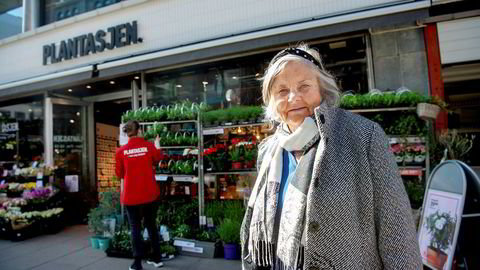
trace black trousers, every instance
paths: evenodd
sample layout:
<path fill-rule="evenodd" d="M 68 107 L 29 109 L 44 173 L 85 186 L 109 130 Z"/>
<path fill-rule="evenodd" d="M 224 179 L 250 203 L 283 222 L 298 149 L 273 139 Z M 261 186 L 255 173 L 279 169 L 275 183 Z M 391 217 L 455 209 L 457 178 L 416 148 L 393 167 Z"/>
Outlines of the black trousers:
<path fill-rule="evenodd" d="M 156 217 L 158 205 L 155 201 L 151 203 L 143 204 L 139 205 L 125 206 L 127 214 L 131 228 L 132 243 L 133 253 L 134 257 L 139 259 L 144 258 L 145 254 L 144 248 L 145 250 L 144 244 L 142 240 L 142 219 L 147 230 L 152 244 L 153 256 L 160 258 L 160 253 L 159 240 L 158 233 L 156 225 Z"/>

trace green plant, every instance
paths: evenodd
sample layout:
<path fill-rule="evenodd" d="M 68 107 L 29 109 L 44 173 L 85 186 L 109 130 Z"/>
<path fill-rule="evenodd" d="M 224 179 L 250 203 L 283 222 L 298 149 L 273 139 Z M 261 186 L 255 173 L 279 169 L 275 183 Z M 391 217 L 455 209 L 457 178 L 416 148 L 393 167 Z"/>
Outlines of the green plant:
<path fill-rule="evenodd" d="M 234 145 L 232 146 L 230 146 L 229 149 L 228 153 L 229 155 L 229 160 L 232 162 L 238 162 L 241 160 L 243 151 L 243 147 L 242 146 Z"/>
<path fill-rule="evenodd" d="M 244 206 L 242 201 L 230 201 L 225 203 L 224 208 L 224 218 L 239 222 L 241 223 L 244 217 L 245 211 Z"/>
<path fill-rule="evenodd" d="M 173 232 L 174 237 L 187 238 L 189 238 L 191 235 L 191 230 L 190 226 L 186 225 L 187 224 L 183 224 L 179 226 L 178 226 Z"/>
<path fill-rule="evenodd" d="M 437 210 L 436 212 L 432 214 L 427 217 L 425 226 L 430 234 L 431 232 L 430 247 L 438 251 L 442 251 L 447 250 L 452 242 L 455 229 L 456 219 L 448 213 L 441 213 Z"/>
<path fill-rule="evenodd" d="M 107 225 L 103 222 L 105 218 L 103 211 L 101 208 L 97 207 L 98 208 L 91 208 L 87 216 L 88 218 L 88 227 L 89 231 L 94 233 L 96 235 L 101 235 L 105 231 L 108 229 Z"/>
<path fill-rule="evenodd" d="M 229 244 L 238 244 L 240 241 L 240 230 L 241 224 L 240 222 L 229 219 L 224 219 L 223 223 L 217 228 L 217 232 L 220 238 L 224 243 Z"/>
<path fill-rule="evenodd" d="M 160 248 L 160 253 L 162 254 L 164 253 L 168 255 L 175 254 L 176 252 L 176 250 L 174 246 L 170 245 L 161 245 Z"/>
<path fill-rule="evenodd" d="M 107 224 L 103 221 L 107 218 L 115 218 L 116 214 L 120 213 L 121 209 L 120 200 L 120 196 L 119 192 L 110 191 L 100 193 L 100 198 L 98 206 L 89 210 L 88 216 L 88 226 L 89 230 L 97 235 L 101 234 L 105 231 L 109 229 Z"/>
<path fill-rule="evenodd" d="M 411 206 L 413 209 L 417 209 L 421 207 L 423 202 L 425 189 L 422 183 L 415 181 L 407 181 L 405 184 L 405 188 L 408 195 Z"/>
<path fill-rule="evenodd" d="M 445 147 L 448 151 L 448 155 L 450 159 L 461 159 L 465 155 L 471 150 L 473 146 L 473 142 L 475 138 L 475 135 L 462 135 L 458 134 L 457 130 L 452 129 L 450 130 L 446 130 L 441 133 L 438 138 L 438 142 Z"/>
<path fill-rule="evenodd" d="M 200 229 L 200 230 L 197 231 L 194 238 L 197 240 L 202 241 L 215 242 L 218 238 L 218 234 L 214 231 L 208 231 Z"/>
<path fill-rule="evenodd" d="M 219 225 L 223 219 L 224 218 L 224 214 L 225 202 L 223 201 L 211 201 L 205 204 L 205 213 L 207 217 L 212 218 L 215 225 Z"/>
<path fill-rule="evenodd" d="M 116 231 L 112 240 L 112 246 L 114 249 L 126 252 L 130 252 L 132 249 L 132 247 L 130 235 L 130 231 L 127 226 L 125 226 L 120 229 Z"/>

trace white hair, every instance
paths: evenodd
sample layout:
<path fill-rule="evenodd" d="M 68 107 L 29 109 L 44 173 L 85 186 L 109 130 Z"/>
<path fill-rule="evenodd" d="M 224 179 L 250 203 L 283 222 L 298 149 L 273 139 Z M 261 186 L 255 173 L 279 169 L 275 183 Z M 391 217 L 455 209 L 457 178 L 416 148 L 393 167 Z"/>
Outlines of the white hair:
<path fill-rule="evenodd" d="M 316 50 L 311 48 L 307 44 L 302 44 L 294 48 L 305 51 L 315 58 L 319 62 L 321 67 L 317 66 L 310 61 L 300 56 L 292 54 L 287 54 L 280 57 L 276 57 L 283 52 L 280 52 L 274 57 L 270 63 L 262 79 L 263 82 L 262 87 L 262 96 L 264 104 L 265 116 L 267 120 L 280 122 L 281 120 L 280 116 L 276 109 L 272 94 L 271 93 L 273 83 L 277 75 L 282 71 L 283 71 L 288 62 L 294 61 L 301 62 L 305 64 L 314 71 L 317 76 L 317 79 L 320 86 L 320 94 L 324 102 L 331 106 L 336 106 L 340 98 L 340 91 L 334 77 L 327 71 L 323 67 L 320 55 Z"/>

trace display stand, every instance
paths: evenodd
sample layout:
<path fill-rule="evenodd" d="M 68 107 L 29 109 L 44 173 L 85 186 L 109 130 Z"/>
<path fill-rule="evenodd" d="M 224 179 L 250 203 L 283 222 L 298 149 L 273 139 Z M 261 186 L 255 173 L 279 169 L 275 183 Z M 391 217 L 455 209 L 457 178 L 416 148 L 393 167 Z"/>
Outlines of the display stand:
<path fill-rule="evenodd" d="M 480 269 L 478 254 L 475 254 L 479 239 L 478 229 L 480 222 L 480 180 L 474 171 L 463 162 L 454 160 L 450 160 L 439 164 L 430 175 L 427 185 L 419 229 L 419 241 L 423 264 L 434 270 L 446 269 L 451 270 L 455 259 L 458 265 L 462 265 L 466 269 Z"/>
<path fill-rule="evenodd" d="M 198 171 L 197 175 L 166 174 L 156 174 L 155 179 L 160 182 L 168 180 L 166 179 L 172 179 L 175 183 L 186 182 L 197 183 L 198 185 L 197 190 L 198 194 L 199 216 L 199 222 L 200 226 L 206 225 L 206 220 L 204 214 L 204 185 L 203 162 L 203 147 L 202 128 L 200 116 L 200 112 L 197 116 L 197 119 L 193 120 L 170 121 L 148 122 L 141 122 L 140 125 L 143 132 L 145 132 L 146 128 L 155 124 L 155 123 L 170 126 L 175 125 L 179 125 L 191 123 L 195 124 L 198 141 L 196 146 L 161 146 L 161 149 L 166 152 L 171 151 L 176 151 L 188 149 L 195 150 L 198 152 L 197 155 Z M 193 193 L 193 191 L 189 190 L 188 193 Z"/>

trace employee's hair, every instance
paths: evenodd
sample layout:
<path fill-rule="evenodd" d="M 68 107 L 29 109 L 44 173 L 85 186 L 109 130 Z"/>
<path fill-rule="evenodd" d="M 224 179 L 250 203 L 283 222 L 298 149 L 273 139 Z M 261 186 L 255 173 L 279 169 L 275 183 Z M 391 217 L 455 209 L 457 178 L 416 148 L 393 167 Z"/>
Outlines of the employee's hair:
<path fill-rule="evenodd" d="M 136 136 L 138 134 L 139 126 L 140 126 L 138 122 L 133 120 L 130 120 L 124 125 L 122 131 L 127 134 L 128 137 Z"/>
<path fill-rule="evenodd" d="M 295 61 L 304 63 L 316 73 L 320 88 L 319 90 L 323 100 L 325 100 L 329 106 L 336 106 L 340 97 L 340 91 L 334 77 L 329 72 L 325 70 L 322 64 L 322 60 L 318 51 L 310 47 L 306 44 L 303 43 L 298 46 L 281 51 L 272 59 L 267 69 L 263 78 L 262 93 L 265 108 L 265 116 L 267 120 L 281 122 L 280 117 L 276 110 L 275 105 L 271 91 L 273 83 L 279 73 L 284 70 L 285 66 L 291 61 Z M 307 53 L 303 56 L 299 55 L 299 53 L 294 53 L 295 49 L 296 49 Z"/>

